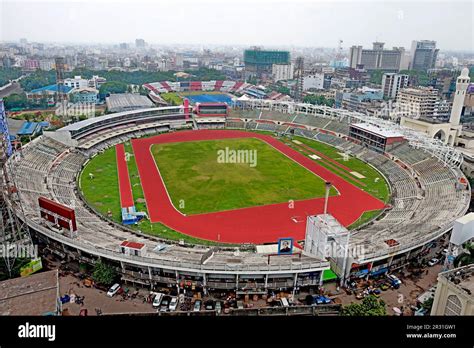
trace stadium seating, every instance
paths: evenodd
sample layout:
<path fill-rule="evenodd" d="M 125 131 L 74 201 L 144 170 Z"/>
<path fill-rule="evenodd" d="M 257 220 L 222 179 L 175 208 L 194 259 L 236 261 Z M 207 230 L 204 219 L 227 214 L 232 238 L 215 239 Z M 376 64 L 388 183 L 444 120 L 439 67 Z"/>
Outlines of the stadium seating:
<path fill-rule="evenodd" d="M 317 140 L 345 151 L 376 167 L 390 183 L 391 193 L 390 207 L 377 219 L 351 233 L 351 245 L 363 245 L 367 258 L 388 255 L 390 251 L 384 241 L 393 238 L 405 248 L 422 244 L 435 238 L 448 229 L 454 219 L 464 214 L 470 202 L 470 191 L 456 189 L 455 185 L 462 175 L 458 169 L 445 166 L 427 153 L 405 144 L 393 148 L 389 154 L 407 164 L 405 169 L 385 155 L 373 152 L 364 147 L 340 137 L 325 133 L 321 129 L 344 134 L 348 133 L 348 124 L 315 115 L 294 114 L 256 110 L 231 110 L 231 118 L 226 123 L 226 127 L 252 130 L 287 131 L 292 126 L 275 123 L 292 122 L 307 126 L 307 129 L 295 128 L 295 135 Z M 160 121 L 115 125 L 92 132 L 80 139 L 76 148 L 71 148 L 46 136 L 42 136 L 22 148 L 20 157 L 10 160 L 15 183 L 23 202 L 23 208 L 27 218 L 40 224 L 37 200 L 39 196 L 45 196 L 75 208 L 79 223 L 79 236 L 77 241 L 86 247 L 115 252 L 120 241 L 132 239 L 149 244 L 168 243 L 155 237 L 145 236 L 105 220 L 94 212 L 77 195 L 76 178 L 87 158 L 105 149 L 133 138 L 170 131 L 174 125 L 174 121 L 165 119 Z M 148 252 L 145 256 L 164 263 L 179 259 L 184 264 L 200 265 L 201 257 L 209 248 L 196 246 L 192 251 L 171 243 L 169 248 L 162 254 Z M 210 262 L 214 267 L 226 269 L 227 259 L 236 257 L 231 251 L 219 251 Z M 269 267 L 266 258 L 261 255 L 246 253 L 243 263 Z M 176 84 L 148 84 L 157 90 L 176 88 Z M 180 122 L 179 127 L 191 127 L 190 123 L 184 124 Z M 276 264 L 284 265 L 285 261 L 275 260 Z M 211 84 L 207 87 L 203 81 L 202 88 L 210 88 Z M 311 262 L 303 257 L 301 262 Z M 276 122 L 260 122 L 264 120 Z"/>

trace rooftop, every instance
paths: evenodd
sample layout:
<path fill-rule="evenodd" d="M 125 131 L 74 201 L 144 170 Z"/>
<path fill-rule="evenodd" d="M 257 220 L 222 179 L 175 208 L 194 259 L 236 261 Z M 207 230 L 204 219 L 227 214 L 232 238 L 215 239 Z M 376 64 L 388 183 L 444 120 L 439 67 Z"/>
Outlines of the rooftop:
<path fill-rule="evenodd" d="M 35 274 L 25 277 L 11 279 L 0 282 L 0 315 L 34 315 L 38 316 L 45 315 L 49 313 L 56 313 L 57 297 L 59 293 L 58 270 L 52 270 Z"/>
<path fill-rule="evenodd" d="M 145 96 L 129 93 L 123 94 L 112 94 L 106 98 L 107 104 L 108 109 L 114 111 L 128 110 L 140 108 L 147 108 L 154 107 L 152 101 Z"/>
<path fill-rule="evenodd" d="M 36 89 L 32 90 L 30 93 L 50 92 L 58 92 L 58 85 L 54 84 L 55 85 L 50 85 L 46 86 Z M 63 93 L 68 93 L 72 88 L 67 86 L 61 85 L 60 91 Z"/>
<path fill-rule="evenodd" d="M 440 277 L 444 277 L 447 281 L 460 288 L 468 295 L 474 298 L 474 264 L 469 265 L 444 272 L 439 275 Z"/>
<path fill-rule="evenodd" d="M 357 124 L 352 124 L 352 126 L 356 126 L 357 128 L 362 129 L 369 132 L 374 133 L 381 136 L 389 138 L 392 137 L 402 137 L 404 136 L 400 133 L 396 132 L 392 130 L 387 129 L 383 129 L 371 124 L 365 123 L 355 123 Z"/>

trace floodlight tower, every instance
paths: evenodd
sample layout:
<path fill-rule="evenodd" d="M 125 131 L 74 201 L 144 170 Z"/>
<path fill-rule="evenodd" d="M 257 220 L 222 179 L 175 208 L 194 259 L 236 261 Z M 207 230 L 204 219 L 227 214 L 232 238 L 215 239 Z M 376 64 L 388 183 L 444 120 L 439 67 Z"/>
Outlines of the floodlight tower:
<path fill-rule="evenodd" d="M 301 101 L 302 97 L 303 88 L 304 68 L 304 58 L 302 57 L 298 57 L 296 58 L 295 67 L 294 78 L 296 81 L 296 83 L 294 87 L 294 92 L 293 94 L 295 101 Z"/>
<path fill-rule="evenodd" d="M 55 58 L 56 80 L 57 89 L 56 96 L 56 101 L 57 103 L 61 103 L 64 99 L 64 95 L 62 92 L 64 84 L 64 73 L 65 67 L 64 58 L 62 57 L 57 57 Z"/>
<path fill-rule="evenodd" d="M 7 159 L 13 155 L 13 151 L 10 139 L 9 131 L 3 102 L 0 98 L 0 196 L 0 243 L 3 247 L 2 254 L 5 264 L 10 276 L 18 255 L 18 248 L 32 245 L 32 240 L 27 226 L 25 222 L 23 209 L 21 200 L 17 192 L 13 173 L 10 174 L 7 168 L 8 163 Z M 22 213 L 23 221 L 19 219 L 13 210 L 13 205 Z M 10 252 L 12 248 L 16 248 L 16 251 Z"/>

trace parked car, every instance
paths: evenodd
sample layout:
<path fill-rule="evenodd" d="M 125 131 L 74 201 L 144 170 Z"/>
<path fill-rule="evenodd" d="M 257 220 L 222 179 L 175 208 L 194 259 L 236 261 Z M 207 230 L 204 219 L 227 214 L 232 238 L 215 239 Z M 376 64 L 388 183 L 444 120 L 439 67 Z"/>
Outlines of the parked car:
<path fill-rule="evenodd" d="M 108 290 L 107 295 L 107 296 L 112 297 L 121 289 L 120 284 L 116 283 Z"/>
<path fill-rule="evenodd" d="M 390 282 L 390 284 L 393 288 L 398 289 L 402 283 L 400 279 L 394 275 L 388 275 L 387 277 Z"/>
<path fill-rule="evenodd" d="M 169 310 L 171 311 L 175 311 L 177 307 L 178 303 L 178 298 L 176 296 L 172 296 L 174 297 L 171 297 L 169 305 Z"/>
<path fill-rule="evenodd" d="M 170 296 L 163 296 L 162 300 L 161 301 L 160 308 L 160 312 L 164 312 L 168 311 L 168 308 L 171 298 Z"/>
<path fill-rule="evenodd" d="M 429 261 L 428 262 L 428 266 L 430 266 L 430 267 L 435 265 L 439 263 L 440 260 L 437 258 L 433 258 Z"/>
<path fill-rule="evenodd" d="M 442 251 L 442 255 L 446 255 L 444 256 L 448 255 L 448 251 L 450 250 L 447 249 L 443 249 Z"/>
<path fill-rule="evenodd" d="M 321 296 L 313 296 L 314 302 L 312 302 L 318 305 L 323 304 L 329 304 L 333 301 L 331 299 L 325 296 L 319 295 Z"/>
<path fill-rule="evenodd" d="M 200 300 L 196 300 L 194 304 L 194 308 L 193 311 L 195 312 L 199 312 L 201 308 L 201 302 Z"/>
<path fill-rule="evenodd" d="M 283 297 L 280 300 L 282 308 L 283 307 L 289 307 L 289 303 L 287 298 Z"/>
<path fill-rule="evenodd" d="M 222 305 L 220 301 L 217 301 L 215 305 L 215 309 L 217 314 L 220 314 L 222 310 Z"/>
<path fill-rule="evenodd" d="M 162 293 L 156 293 L 156 294 L 153 301 L 152 306 L 155 308 L 159 308 L 162 300 L 164 296 L 164 294 Z"/>

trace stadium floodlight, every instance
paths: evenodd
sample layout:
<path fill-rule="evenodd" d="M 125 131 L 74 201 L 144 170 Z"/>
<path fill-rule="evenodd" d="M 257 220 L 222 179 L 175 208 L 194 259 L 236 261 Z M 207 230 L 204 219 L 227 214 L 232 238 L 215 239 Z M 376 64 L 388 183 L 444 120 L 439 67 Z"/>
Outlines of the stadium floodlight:
<path fill-rule="evenodd" d="M 324 215 L 328 214 L 327 213 L 327 211 L 329 196 L 330 190 L 332 185 L 331 182 L 327 181 L 325 184 L 325 196 L 324 211 Z"/>

